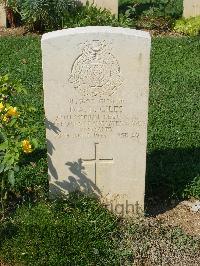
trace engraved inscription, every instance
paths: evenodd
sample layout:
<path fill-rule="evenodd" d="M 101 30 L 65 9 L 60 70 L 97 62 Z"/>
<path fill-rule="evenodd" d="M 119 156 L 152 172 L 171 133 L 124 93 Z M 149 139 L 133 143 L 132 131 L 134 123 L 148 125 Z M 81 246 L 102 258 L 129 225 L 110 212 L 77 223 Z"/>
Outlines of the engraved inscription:
<path fill-rule="evenodd" d="M 94 97 L 109 96 L 113 95 L 122 84 L 122 80 L 120 71 L 120 67 L 118 61 L 112 53 L 111 47 L 109 43 L 105 41 L 94 40 L 90 42 L 88 41 L 82 45 L 82 53 L 75 61 L 72 67 L 69 82 L 73 84 L 74 88 L 84 97 Z"/>
<path fill-rule="evenodd" d="M 147 126 L 147 122 L 138 118 L 142 116 L 140 113 L 130 114 L 125 113 L 125 103 L 123 99 L 117 98 L 110 98 L 91 99 L 75 98 L 77 99 L 69 98 L 64 109 L 64 114 L 57 116 L 54 122 L 55 126 L 59 128 L 60 132 L 57 136 L 59 137 L 63 136 L 63 137 L 76 139 L 85 138 L 89 138 L 94 137 L 99 139 L 103 139 L 107 138 L 114 133 L 118 137 L 121 139 L 130 139 L 140 141 L 139 139 L 143 136 L 143 131 L 144 133 Z"/>

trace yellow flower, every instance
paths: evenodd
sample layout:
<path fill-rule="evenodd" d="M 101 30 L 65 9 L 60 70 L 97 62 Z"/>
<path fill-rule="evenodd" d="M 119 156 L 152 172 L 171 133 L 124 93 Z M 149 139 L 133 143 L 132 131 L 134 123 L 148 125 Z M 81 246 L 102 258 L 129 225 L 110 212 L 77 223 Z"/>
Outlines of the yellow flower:
<path fill-rule="evenodd" d="M 9 116 L 8 118 L 5 114 L 2 119 L 4 123 L 5 121 L 7 123 L 9 120 Z"/>
<path fill-rule="evenodd" d="M 5 108 L 2 102 L 0 102 L 0 111 L 1 113 L 4 109 Z"/>
<path fill-rule="evenodd" d="M 22 148 L 24 153 L 28 154 L 32 152 L 33 151 L 32 146 L 33 145 L 31 145 L 29 140 L 25 140 L 23 141 L 22 142 Z"/>
<path fill-rule="evenodd" d="M 17 109 L 18 108 L 14 107 L 11 106 L 8 110 L 6 114 L 8 117 L 18 117 L 19 115 L 17 111 Z"/>

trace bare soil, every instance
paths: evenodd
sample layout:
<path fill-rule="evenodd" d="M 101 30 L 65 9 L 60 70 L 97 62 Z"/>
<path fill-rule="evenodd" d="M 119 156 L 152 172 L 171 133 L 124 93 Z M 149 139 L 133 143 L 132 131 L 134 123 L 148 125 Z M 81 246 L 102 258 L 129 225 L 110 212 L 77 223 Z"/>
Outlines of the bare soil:
<path fill-rule="evenodd" d="M 168 207 L 168 209 L 164 211 L 157 211 L 157 215 L 152 215 L 149 219 L 160 221 L 168 226 L 178 227 L 182 229 L 188 235 L 200 237 L 200 211 L 196 212 L 192 211 L 190 206 L 189 206 L 192 201 L 187 201 L 189 202 L 183 201 L 185 202 L 179 202 L 178 204 L 174 204 L 175 206 L 172 205 L 172 208 Z"/>
<path fill-rule="evenodd" d="M 33 33 L 28 31 L 25 27 L 9 28 L 4 28 L 0 27 L 0 37 L 18 36 L 30 35 L 35 36 L 39 35 L 39 33 Z"/>
<path fill-rule="evenodd" d="M 0 266 L 9 266 L 7 265 L 0 261 Z"/>

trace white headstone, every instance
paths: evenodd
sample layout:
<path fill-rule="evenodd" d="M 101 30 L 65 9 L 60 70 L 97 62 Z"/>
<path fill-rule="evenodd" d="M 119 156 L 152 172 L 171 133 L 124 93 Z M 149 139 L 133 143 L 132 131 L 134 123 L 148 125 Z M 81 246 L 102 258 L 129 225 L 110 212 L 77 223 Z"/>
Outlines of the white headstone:
<path fill-rule="evenodd" d="M 184 11 L 183 16 L 186 18 L 200 16 L 200 0 L 184 0 Z"/>
<path fill-rule="evenodd" d="M 129 29 L 106 27 L 87 27 L 64 30 L 45 34 L 42 39 L 44 86 L 45 105 L 47 132 L 49 173 L 50 179 L 50 191 L 54 194 L 66 193 L 77 190 L 89 193 L 94 193 L 107 203 L 111 209 L 118 213 L 125 214 L 129 212 L 136 212 L 138 203 L 142 209 L 144 205 L 147 134 L 149 77 L 150 53 L 151 40 L 149 34 L 145 32 Z"/>
<path fill-rule="evenodd" d="M 106 9 L 110 10 L 112 14 L 118 14 L 118 0 L 89 0 L 90 5 L 91 4 L 93 4 L 100 8 L 105 9 Z M 83 3 L 83 4 L 87 4 L 86 3 L 88 0 L 81 0 L 79 1 Z"/>
<path fill-rule="evenodd" d="M 6 13 L 5 6 L 4 5 L 0 3 L 0 27 L 6 27 L 7 26 L 7 22 Z"/>

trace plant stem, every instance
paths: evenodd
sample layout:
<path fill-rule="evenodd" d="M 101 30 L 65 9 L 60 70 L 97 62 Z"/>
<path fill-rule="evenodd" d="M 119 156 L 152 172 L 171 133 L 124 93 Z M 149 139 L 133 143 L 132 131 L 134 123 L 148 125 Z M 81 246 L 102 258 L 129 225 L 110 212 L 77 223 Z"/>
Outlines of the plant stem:
<path fill-rule="evenodd" d="M 3 200 L 4 196 L 3 198 L 4 194 L 3 196 L 4 192 L 4 177 L 2 177 L 1 188 L 1 201 L 2 215 L 2 220 L 3 220 L 5 216 L 5 212 L 4 199 Z"/>

